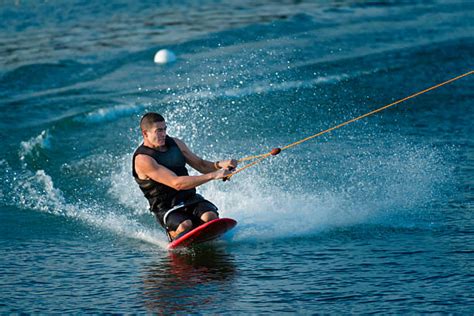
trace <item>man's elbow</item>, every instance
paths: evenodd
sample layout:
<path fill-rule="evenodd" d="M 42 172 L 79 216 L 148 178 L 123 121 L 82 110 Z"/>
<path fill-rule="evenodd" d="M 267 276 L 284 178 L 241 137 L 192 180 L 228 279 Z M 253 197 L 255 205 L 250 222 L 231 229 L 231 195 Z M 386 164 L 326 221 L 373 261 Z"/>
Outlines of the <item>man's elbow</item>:
<path fill-rule="evenodd" d="M 171 187 L 176 190 L 179 191 L 187 189 L 187 188 L 183 182 L 178 178 L 172 182 Z"/>

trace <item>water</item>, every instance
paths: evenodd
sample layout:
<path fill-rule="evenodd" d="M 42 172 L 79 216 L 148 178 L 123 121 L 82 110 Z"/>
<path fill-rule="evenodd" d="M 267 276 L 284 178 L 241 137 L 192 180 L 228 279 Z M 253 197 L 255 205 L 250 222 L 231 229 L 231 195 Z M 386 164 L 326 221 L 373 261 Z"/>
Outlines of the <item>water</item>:
<path fill-rule="evenodd" d="M 368 2 L 326 1 L 316 4 L 303 1 L 282 3 L 193 1 L 180 4 L 119 1 L 109 4 L 7 1 L 0 4 L 0 107 L 1 165 L 0 260 L 0 312 L 53 313 L 252 313 L 419 313 L 432 312 L 470 314 L 474 312 L 474 219 L 473 77 L 468 77 L 299 146 L 242 173 L 225 183 L 217 181 L 201 186 L 198 191 L 218 205 L 222 216 L 235 218 L 240 224 L 221 242 L 181 253 L 168 253 L 164 234 L 147 209 L 147 204 L 130 175 L 131 154 L 141 140 L 137 121 L 145 111 L 158 111 L 166 117 L 170 135 L 181 138 L 198 154 L 210 160 L 259 154 L 290 143 L 448 79 L 474 69 L 473 4 L 467 1 Z M 176 64 L 154 65 L 153 54 L 160 48 L 172 49 L 178 57 Z"/>

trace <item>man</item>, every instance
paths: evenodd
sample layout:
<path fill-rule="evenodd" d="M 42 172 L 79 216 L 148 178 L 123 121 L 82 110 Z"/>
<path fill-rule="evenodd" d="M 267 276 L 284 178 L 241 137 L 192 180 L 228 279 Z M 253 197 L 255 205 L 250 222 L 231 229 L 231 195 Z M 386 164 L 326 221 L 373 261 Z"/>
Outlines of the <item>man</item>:
<path fill-rule="evenodd" d="M 160 114 L 151 112 L 144 115 L 139 123 L 143 137 L 143 144 L 138 147 L 133 156 L 132 172 L 135 179 L 150 204 L 150 209 L 157 217 L 161 225 L 167 230 L 170 240 L 175 239 L 195 227 L 205 222 L 218 218 L 217 207 L 197 193 L 195 188 L 212 180 L 223 179 L 230 175 L 232 170 L 237 167 L 237 161 L 233 159 L 213 162 L 207 161 L 194 154 L 181 140 L 168 136 L 166 132 L 167 126 L 164 118 Z M 189 176 L 186 163 L 201 173 L 201 175 Z"/>

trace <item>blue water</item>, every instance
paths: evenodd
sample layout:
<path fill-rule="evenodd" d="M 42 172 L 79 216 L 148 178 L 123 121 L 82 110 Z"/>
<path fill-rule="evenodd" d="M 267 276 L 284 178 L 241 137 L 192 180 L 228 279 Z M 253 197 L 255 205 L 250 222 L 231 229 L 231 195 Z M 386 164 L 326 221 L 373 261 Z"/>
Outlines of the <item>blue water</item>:
<path fill-rule="evenodd" d="M 158 111 L 166 117 L 170 135 L 183 139 L 193 151 L 210 161 L 269 152 L 272 147 L 283 146 L 448 79 L 474 69 L 474 5 L 471 1 L 338 1 L 273 3 L 249 1 L 238 2 L 188 1 L 179 3 L 119 1 L 97 4 L 80 1 L 5 1 L 0 4 L 0 181 L 0 313 L 196 313 L 201 314 L 279 313 L 474 313 L 474 76 L 467 77 L 289 150 L 233 177 L 231 182 L 214 181 L 200 187 L 198 191 L 218 205 L 222 216 L 235 218 L 239 223 L 234 232 L 217 243 L 180 253 L 167 252 L 165 235 L 147 209 L 147 203 L 130 175 L 131 155 L 141 139 L 137 121 L 145 111 Z M 178 55 L 176 63 L 161 65 L 153 64 L 154 53 L 164 47 Z"/>

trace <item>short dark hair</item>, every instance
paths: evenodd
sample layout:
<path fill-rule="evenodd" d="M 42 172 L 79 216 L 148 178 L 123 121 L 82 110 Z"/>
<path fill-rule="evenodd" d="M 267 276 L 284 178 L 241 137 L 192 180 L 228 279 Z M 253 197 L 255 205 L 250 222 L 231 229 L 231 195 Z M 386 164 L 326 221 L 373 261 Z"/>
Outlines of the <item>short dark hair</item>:
<path fill-rule="evenodd" d="M 140 121 L 140 128 L 143 130 L 149 130 L 154 123 L 159 122 L 164 122 L 165 120 L 163 116 L 157 113 L 153 112 L 149 112 L 149 113 L 144 114 Z"/>

